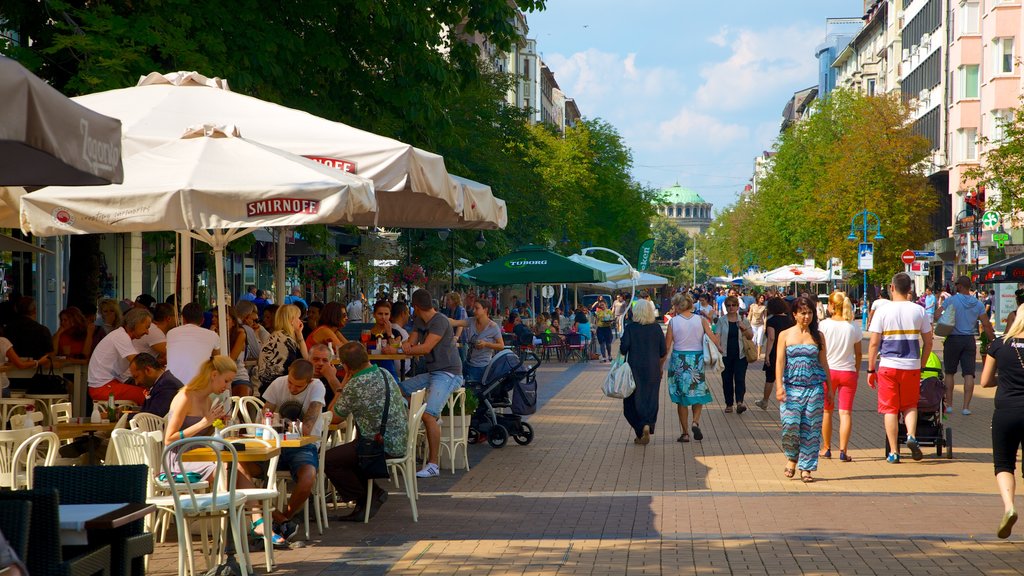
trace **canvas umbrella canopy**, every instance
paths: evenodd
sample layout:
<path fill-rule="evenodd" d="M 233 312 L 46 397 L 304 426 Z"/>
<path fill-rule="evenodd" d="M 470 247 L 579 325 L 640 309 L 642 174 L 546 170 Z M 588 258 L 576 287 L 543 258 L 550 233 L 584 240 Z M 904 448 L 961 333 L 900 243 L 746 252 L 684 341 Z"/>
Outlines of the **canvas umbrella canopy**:
<path fill-rule="evenodd" d="M 164 74 L 152 73 L 141 79 L 136 87 L 108 91 L 77 97 L 76 101 L 89 108 L 119 118 L 124 126 L 124 151 L 128 156 L 178 138 L 185 127 L 213 121 L 237 125 L 245 137 L 372 180 L 378 197 L 379 210 L 374 217 L 357 218 L 352 224 L 396 227 L 503 229 L 507 222 L 503 203 L 495 199 L 486 185 L 449 176 L 442 157 L 401 142 L 296 110 L 230 91 L 226 80 L 209 78 L 195 72 Z M 465 210 L 467 194 L 479 209 Z"/>
<path fill-rule="evenodd" d="M 464 273 L 462 278 L 471 283 L 479 285 L 507 285 L 543 282 L 548 283 L 584 283 L 605 282 L 607 278 L 604 272 L 573 261 L 540 246 L 528 245 L 519 248 L 515 251 Z"/>
<path fill-rule="evenodd" d="M 224 304 L 224 277 L 223 250 L 228 243 L 261 227 L 344 223 L 373 212 L 377 205 L 371 181 L 238 136 L 233 127 L 203 126 L 188 130 L 182 138 L 124 159 L 124 184 L 99 187 L 48 187 L 24 195 L 21 202 L 22 230 L 40 236 L 99 233 L 186 230 L 191 236 L 213 246 L 219 302 Z M 224 306 L 219 306 L 220 325 L 225 327 Z M 226 350 L 226 330 L 221 334 L 222 350 Z"/>
<path fill-rule="evenodd" d="M 625 281 L 625 284 L 632 286 L 632 277 L 633 269 L 625 264 L 617 262 L 615 263 L 605 261 L 583 254 L 573 254 L 568 257 L 570 260 L 583 265 L 600 270 L 604 273 L 609 282 Z"/>
<path fill-rule="evenodd" d="M 613 291 L 625 290 L 634 287 L 633 281 L 627 277 L 627 279 L 590 284 L 585 284 L 584 286 L 602 290 Z M 645 272 L 639 272 L 636 281 L 635 287 L 648 287 L 663 286 L 668 284 L 669 280 L 661 276 Z"/>
<path fill-rule="evenodd" d="M 972 282 L 985 284 L 992 283 L 1024 282 L 1024 255 L 1017 255 L 978 269 L 971 274 Z"/>
<path fill-rule="evenodd" d="M 777 268 L 764 274 L 760 280 L 767 284 L 785 284 L 793 282 L 801 282 L 820 283 L 829 281 L 829 272 L 812 266 L 798 265 L 791 265 Z"/>
<path fill-rule="evenodd" d="M 121 158 L 121 126 L 118 120 L 100 114 L 70 100 L 12 59 L 0 55 L 0 186 L 97 185 L 121 181 L 123 177 Z"/>

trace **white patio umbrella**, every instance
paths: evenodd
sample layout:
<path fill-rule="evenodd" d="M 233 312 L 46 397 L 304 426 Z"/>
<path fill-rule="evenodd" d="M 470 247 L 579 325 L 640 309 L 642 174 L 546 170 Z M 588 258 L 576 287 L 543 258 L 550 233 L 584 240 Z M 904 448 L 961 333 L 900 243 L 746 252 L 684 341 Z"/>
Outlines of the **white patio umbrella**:
<path fill-rule="evenodd" d="M 604 282 L 593 284 L 584 284 L 583 286 L 596 289 L 610 291 L 626 290 L 633 286 L 633 282 L 629 278 L 621 280 Z M 669 280 L 661 276 L 645 272 L 638 272 L 639 276 L 636 280 L 636 287 L 648 287 L 663 286 L 668 284 Z"/>
<path fill-rule="evenodd" d="M 812 266 L 799 265 L 795 264 L 788 266 L 783 266 L 775 269 L 764 274 L 760 280 L 767 284 L 787 284 L 793 282 L 801 282 L 820 283 L 829 281 L 829 272 Z"/>
<path fill-rule="evenodd" d="M 355 220 L 354 224 L 390 227 L 459 228 L 491 229 L 504 227 L 507 221 L 504 211 L 492 206 L 498 203 L 486 185 L 449 175 L 441 156 L 404 143 L 306 113 L 231 91 L 226 80 L 206 77 L 196 72 L 180 72 L 163 75 L 155 72 L 142 78 L 135 87 L 96 93 L 75 98 L 81 105 L 122 120 L 124 154 L 128 156 L 178 138 L 185 127 L 214 121 L 236 125 L 248 138 L 372 180 L 378 197 L 376 220 Z M 467 195 L 471 203 L 486 209 L 465 209 Z"/>
<path fill-rule="evenodd" d="M 572 261 L 604 272 L 609 282 L 625 280 L 627 285 L 632 285 L 631 279 L 633 270 L 631 267 L 621 263 L 612 263 L 589 256 L 581 254 L 574 254 L 567 257 Z"/>
<path fill-rule="evenodd" d="M 73 102 L 12 59 L 0 55 L 0 186 L 93 185 L 120 182 L 122 178 L 120 122 Z"/>
<path fill-rule="evenodd" d="M 124 184 L 92 187 L 49 187 L 24 195 L 21 200 L 22 230 L 40 236 L 75 234 L 180 230 L 212 246 L 214 253 L 220 326 L 225 326 L 224 302 L 225 284 L 223 250 L 228 243 L 261 227 L 346 223 L 373 213 L 377 205 L 371 181 L 241 137 L 235 128 L 207 126 L 191 129 L 179 140 L 124 158 Z M 226 330 L 221 331 L 222 350 L 226 350 Z"/>

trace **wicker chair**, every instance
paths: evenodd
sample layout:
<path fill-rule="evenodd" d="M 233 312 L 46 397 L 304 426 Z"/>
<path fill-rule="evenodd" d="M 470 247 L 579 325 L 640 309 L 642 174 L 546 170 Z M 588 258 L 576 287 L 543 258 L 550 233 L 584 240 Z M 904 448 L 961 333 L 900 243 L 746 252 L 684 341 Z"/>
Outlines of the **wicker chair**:
<path fill-rule="evenodd" d="M 31 501 L 31 512 L 27 553 L 24 559 L 31 576 L 93 576 L 97 574 L 110 575 L 111 548 L 105 545 L 97 547 L 71 559 L 65 559 L 60 541 L 58 493 L 53 490 L 37 490 L 0 491 L 0 502 L 11 501 Z"/>
<path fill-rule="evenodd" d="M 140 503 L 146 503 L 148 466 L 143 465 L 126 465 L 128 466 L 38 467 L 35 472 L 35 486 L 43 490 L 52 488 L 58 490 L 61 504 Z M 144 561 L 146 556 L 154 551 L 153 533 L 144 532 L 143 519 L 114 530 L 105 530 L 94 535 L 108 539 L 111 546 L 111 572 L 113 576 L 145 573 Z"/>
<path fill-rule="evenodd" d="M 8 501 L 0 501 L 0 530 L 19 559 L 23 560 L 27 558 L 30 525 L 31 504 L 30 500 L 10 500 Z"/>

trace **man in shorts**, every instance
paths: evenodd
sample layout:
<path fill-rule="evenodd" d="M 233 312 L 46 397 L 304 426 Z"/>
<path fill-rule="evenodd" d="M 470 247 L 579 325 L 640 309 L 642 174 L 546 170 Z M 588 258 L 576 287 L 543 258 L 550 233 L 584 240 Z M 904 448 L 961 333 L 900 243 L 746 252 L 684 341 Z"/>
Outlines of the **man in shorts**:
<path fill-rule="evenodd" d="M 899 413 L 903 412 L 907 433 L 906 443 L 914 460 L 921 460 L 923 455 L 916 437 L 920 379 L 921 370 L 925 365 L 932 348 L 931 324 L 923 308 L 910 300 L 912 281 L 907 273 L 897 273 L 890 284 L 891 302 L 875 311 L 868 329 L 870 336 L 868 359 L 868 383 L 871 388 L 877 388 L 878 402 L 878 412 L 884 416 L 885 433 L 891 450 L 887 457 L 888 463 L 899 464 L 898 425 Z M 876 372 L 876 358 L 879 366 Z"/>
<path fill-rule="evenodd" d="M 274 380 L 263 394 L 265 410 L 273 412 L 286 403 L 295 402 L 301 406 L 298 419 L 301 423 L 301 435 L 320 437 L 323 425 L 321 417 L 325 403 L 325 385 L 319 380 L 314 378 L 314 366 L 309 360 L 297 359 L 289 367 L 288 374 Z M 279 467 L 290 471 L 295 484 L 287 503 L 284 508 L 273 512 L 275 532 L 288 541 L 297 533 L 297 526 L 290 520 L 307 503 L 316 479 L 319 462 L 319 442 L 296 448 L 282 448 L 278 461 Z"/>
<path fill-rule="evenodd" d="M 953 309 L 955 313 L 953 331 L 944 339 L 943 350 L 943 363 L 945 374 L 945 386 L 946 412 L 952 412 L 953 394 L 956 373 L 959 366 L 964 382 L 964 396 L 962 414 L 966 416 L 971 414 L 969 407 L 972 399 L 975 380 L 977 345 L 976 346 L 977 325 L 980 320 L 983 329 L 990 341 L 994 340 L 994 331 L 983 302 L 970 294 L 972 284 L 969 276 L 960 276 L 955 283 L 956 294 L 946 299 L 935 312 L 934 318 L 937 322 L 946 309 Z"/>
<path fill-rule="evenodd" d="M 426 373 L 409 378 L 399 383 L 403 393 L 407 396 L 421 389 L 427 388 L 425 401 L 426 407 L 423 418 L 429 448 L 427 464 L 416 475 L 420 478 L 436 477 L 441 473 L 438 464 L 441 431 L 439 423 L 441 412 L 452 392 L 463 386 L 463 372 L 462 363 L 455 342 L 453 328 L 446 316 L 434 309 L 430 294 L 426 289 L 418 289 L 412 294 L 411 303 L 415 315 L 413 328 L 408 341 L 403 347 L 405 354 L 426 357 Z"/>

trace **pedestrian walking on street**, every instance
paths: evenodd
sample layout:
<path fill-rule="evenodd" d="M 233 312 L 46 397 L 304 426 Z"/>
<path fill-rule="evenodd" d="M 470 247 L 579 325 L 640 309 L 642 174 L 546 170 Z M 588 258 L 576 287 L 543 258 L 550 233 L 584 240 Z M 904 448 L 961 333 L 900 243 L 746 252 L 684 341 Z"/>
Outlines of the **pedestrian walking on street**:
<path fill-rule="evenodd" d="M 719 338 L 719 350 L 723 355 L 724 369 L 722 374 L 724 398 L 726 403 L 725 412 L 732 413 L 735 399 L 737 414 L 741 414 L 747 410 L 743 401 L 745 396 L 746 386 L 745 382 L 748 363 L 743 349 L 742 338 L 753 338 L 753 331 L 746 319 L 740 316 L 739 312 L 740 302 L 737 296 L 728 296 L 724 302 L 726 313 L 719 318 L 718 325 L 715 331 Z"/>
<path fill-rule="evenodd" d="M 819 331 L 815 302 L 807 297 L 802 296 L 795 299 L 792 308 L 795 325 L 780 334 L 776 354 L 776 396 L 780 404 L 781 435 L 783 451 L 787 459 L 784 475 L 791 479 L 798 468 L 804 483 L 814 482 L 813 473 L 817 469 L 819 453 L 824 399 L 831 391 L 825 339 Z"/>
<path fill-rule="evenodd" d="M 793 321 L 788 303 L 782 298 L 777 296 L 767 300 L 766 311 L 768 317 L 765 324 L 766 328 L 764 362 L 763 369 L 765 373 L 765 382 L 762 399 L 754 402 L 762 411 L 767 409 L 769 398 L 774 388 L 776 380 L 776 348 L 780 333 L 793 326 Z"/>
<path fill-rule="evenodd" d="M 886 460 L 894 465 L 900 463 L 898 436 L 899 413 L 903 413 L 907 433 L 906 442 L 914 460 L 922 460 L 923 454 L 916 438 L 918 415 L 917 407 L 920 395 L 921 369 L 925 367 L 932 348 L 932 328 L 923 308 L 908 300 L 912 281 L 907 273 L 899 273 L 894 276 L 890 285 L 892 301 L 876 310 L 869 325 L 870 338 L 867 364 L 868 382 L 869 386 L 878 390 L 878 412 L 884 416 L 885 431 L 890 450 Z M 876 359 L 879 368 L 876 374 Z"/>
<path fill-rule="evenodd" d="M 695 314 L 693 301 L 690 295 L 683 293 L 673 297 L 672 304 L 677 314 L 671 319 L 667 332 L 666 346 L 671 352 L 668 357 L 668 372 L 667 376 L 670 399 L 676 406 L 682 433 L 677 439 L 678 442 L 690 442 L 690 435 L 688 431 L 688 408 L 692 409 L 693 423 L 690 429 L 693 433 L 694 439 L 699 441 L 704 438 L 699 423 L 703 405 L 711 402 L 712 398 L 705 376 L 704 361 L 704 336 L 708 337 L 714 345 L 718 346 L 719 341 L 712 331 L 710 323 L 702 316 Z"/>
<path fill-rule="evenodd" d="M 1016 456 L 1024 442 L 1024 347 L 1024 305 L 1017 309 L 1014 322 L 1002 337 L 994 340 L 988 347 L 980 383 L 983 388 L 997 386 L 991 427 L 994 469 L 998 488 L 1004 505 L 1004 513 L 997 532 L 998 537 L 1004 539 L 1009 537 L 1018 516 L 1014 505 Z"/>
<path fill-rule="evenodd" d="M 749 306 L 747 316 L 753 331 L 753 339 L 757 349 L 759 359 L 764 351 L 764 339 L 766 327 L 765 325 L 767 313 L 766 300 L 764 294 L 759 294 L 755 302 Z"/>
<path fill-rule="evenodd" d="M 608 308 L 603 299 L 599 299 L 595 304 L 595 315 L 597 323 L 597 338 L 602 362 L 610 362 L 612 358 L 613 326 L 615 322 L 614 312 Z"/>
<path fill-rule="evenodd" d="M 852 408 L 857 386 L 862 358 L 862 331 L 859 323 L 854 322 L 853 306 L 846 294 L 840 291 L 834 291 L 829 298 L 829 310 L 831 317 L 820 322 L 820 331 L 828 342 L 827 357 L 833 389 L 825 398 L 822 432 L 824 448 L 822 457 L 831 458 L 831 444 L 833 412 L 838 403 L 840 424 L 839 439 L 839 460 L 848 463 L 853 460 L 848 454 L 848 444 L 852 429 Z"/>
<path fill-rule="evenodd" d="M 660 385 L 662 374 L 661 368 L 667 355 L 666 340 L 660 324 L 656 322 L 656 311 L 652 302 L 641 300 L 635 306 L 633 312 L 633 322 L 626 326 L 620 342 L 620 353 L 625 354 L 632 373 L 636 388 L 632 394 L 623 400 L 624 415 L 636 434 L 635 443 L 645 445 L 649 443 L 651 435 L 654 431 L 659 409 Z"/>
<path fill-rule="evenodd" d="M 990 341 L 994 339 L 994 331 L 983 302 L 970 294 L 972 284 L 969 277 L 961 276 L 956 281 L 956 294 L 946 299 L 935 311 L 934 320 L 938 321 L 946 309 L 953 309 L 955 313 L 953 331 L 944 339 L 943 350 L 943 361 L 945 377 L 947 412 L 952 412 L 954 381 L 959 366 L 964 383 L 962 415 L 971 415 L 970 407 L 975 381 L 978 325 L 979 321 L 985 334 Z"/>

